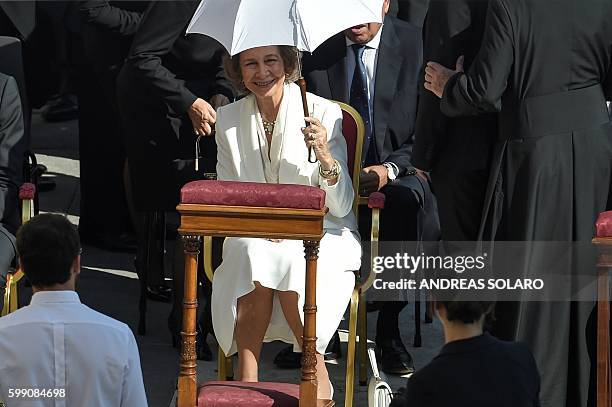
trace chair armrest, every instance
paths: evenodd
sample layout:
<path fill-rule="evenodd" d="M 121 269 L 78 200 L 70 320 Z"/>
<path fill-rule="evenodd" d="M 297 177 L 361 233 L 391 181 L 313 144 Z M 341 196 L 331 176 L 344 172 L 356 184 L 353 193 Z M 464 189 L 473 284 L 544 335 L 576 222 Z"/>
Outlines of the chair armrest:
<path fill-rule="evenodd" d="M 19 192 L 19 198 L 21 202 L 22 212 L 22 224 L 28 221 L 33 215 L 34 208 L 33 206 L 33 202 L 36 192 L 36 188 L 34 184 L 30 183 L 25 183 L 20 186 Z"/>
<path fill-rule="evenodd" d="M 612 238 L 612 211 L 608 211 L 600 213 L 596 222 L 596 231 L 595 238 Z"/>
<path fill-rule="evenodd" d="M 368 198 L 367 204 L 370 209 L 383 209 L 385 205 L 385 200 L 386 198 L 384 194 L 380 192 L 373 192 Z"/>
<path fill-rule="evenodd" d="M 367 205 L 372 211 L 370 242 L 371 247 L 370 256 L 370 263 L 372 259 L 378 256 L 378 247 L 380 223 L 380 210 L 384 208 L 386 196 L 380 192 L 373 192 L 367 199 Z M 372 286 L 372 285 L 376 276 L 371 270 L 365 281 L 363 281 L 360 287 L 362 293 L 363 293 Z M 370 264 L 370 270 L 372 269 Z"/>

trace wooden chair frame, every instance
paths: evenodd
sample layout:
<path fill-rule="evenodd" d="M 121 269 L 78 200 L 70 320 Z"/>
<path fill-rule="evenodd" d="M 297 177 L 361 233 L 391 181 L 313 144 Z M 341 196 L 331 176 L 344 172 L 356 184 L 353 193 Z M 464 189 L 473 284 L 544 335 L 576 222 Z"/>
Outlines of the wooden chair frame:
<path fill-rule="evenodd" d="M 612 238 L 595 238 L 592 242 L 600 248 L 600 253 L 597 265 L 598 269 L 597 280 L 597 363 L 596 369 L 597 373 L 596 395 L 597 407 L 610 407 L 612 404 L 612 373 L 610 347 L 610 281 L 609 273 L 612 268 Z"/>
<path fill-rule="evenodd" d="M 323 220 L 328 208 L 317 210 L 231 206 L 188 204 L 180 204 L 177 208 L 181 216 L 181 223 L 178 230 L 183 239 L 185 248 L 185 283 L 183 307 L 182 344 L 178 391 L 178 407 L 192 407 L 197 405 L 196 337 L 197 291 L 197 266 L 201 240 L 201 236 L 220 236 L 251 237 L 304 240 L 306 265 L 303 348 L 299 407 L 326 406 L 333 406 L 333 400 L 317 400 L 316 363 L 316 271 L 319 242 L 323 236 Z"/>

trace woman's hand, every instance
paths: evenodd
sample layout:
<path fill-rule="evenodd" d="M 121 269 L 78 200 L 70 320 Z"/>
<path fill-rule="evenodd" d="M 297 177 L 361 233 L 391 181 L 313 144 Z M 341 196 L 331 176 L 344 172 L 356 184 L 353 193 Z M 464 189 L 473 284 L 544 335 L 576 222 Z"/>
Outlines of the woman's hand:
<path fill-rule="evenodd" d="M 302 129 L 304 136 L 304 140 L 307 147 L 313 147 L 316 156 L 323 170 L 327 171 L 331 170 L 334 164 L 334 159 L 329 150 L 327 142 L 327 132 L 325 128 L 318 119 L 311 117 L 305 117 L 305 121 L 309 123 L 307 127 Z"/>

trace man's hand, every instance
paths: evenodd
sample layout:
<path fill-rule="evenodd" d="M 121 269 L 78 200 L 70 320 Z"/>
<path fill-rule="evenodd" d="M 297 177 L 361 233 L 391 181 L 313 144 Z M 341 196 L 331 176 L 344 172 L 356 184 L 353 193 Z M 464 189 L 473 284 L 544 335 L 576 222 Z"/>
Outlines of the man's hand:
<path fill-rule="evenodd" d="M 230 102 L 229 98 L 224 95 L 220 94 L 216 94 L 211 97 L 210 102 L 210 103 L 215 111 L 220 107 L 224 106 L 230 103 Z"/>
<path fill-rule="evenodd" d="M 216 121 L 216 114 L 214 109 L 209 103 L 198 97 L 187 111 L 193 127 L 195 135 L 210 135 L 212 132 L 212 127 Z"/>
<path fill-rule="evenodd" d="M 424 87 L 440 98 L 442 97 L 445 86 L 449 79 L 458 72 L 463 72 L 463 68 L 464 56 L 462 55 L 457 59 L 456 68 L 454 71 L 443 66 L 435 62 L 428 62 L 425 71 L 425 80 Z"/>
<path fill-rule="evenodd" d="M 362 196 L 369 196 L 371 193 L 379 191 L 382 188 L 388 183 L 388 172 L 386 167 L 382 165 L 375 165 L 364 168 L 360 174 L 359 183 L 359 189 L 358 193 Z"/>

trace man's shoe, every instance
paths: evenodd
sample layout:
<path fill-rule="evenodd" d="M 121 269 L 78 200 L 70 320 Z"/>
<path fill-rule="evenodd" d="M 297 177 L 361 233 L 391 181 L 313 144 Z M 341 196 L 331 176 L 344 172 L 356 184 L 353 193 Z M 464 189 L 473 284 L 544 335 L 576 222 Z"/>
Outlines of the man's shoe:
<path fill-rule="evenodd" d="M 76 96 L 71 94 L 67 94 L 49 101 L 42 107 L 41 115 L 46 122 L 59 122 L 73 120 L 78 118 L 78 104 Z"/>
<path fill-rule="evenodd" d="M 324 361 L 331 361 L 339 359 L 342 357 L 341 344 L 339 336 L 338 331 L 336 331 L 328 344 L 324 357 Z"/>
<path fill-rule="evenodd" d="M 137 244 L 136 237 L 133 235 L 128 233 L 116 234 L 85 234 L 81 233 L 81 242 L 98 248 L 113 252 L 132 253 L 136 253 L 137 249 Z"/>
<path fill-rule="evenodd" d="M 378 354 L 377 357 L 381 364 L 381 370 L 387 374 L 396 375 L 402 375 L 412 373 L 414 372 L 414 364 L 411 356 L 406 349 L 400 339 L 389 340 L 377 345 L 376 349 Z"/>
<path fill-rule="evenodd" d="M 297 369 L 301 367 L 301 353 L 297 352 L 293 352 L 293 346 L 288 346 L 280 351 L 276 356 L 273 363 L 278 367 L 284 369 Z M 326 349 L 326 352 L 324 356 L 324 360 L 328 361 L 340 359 L 342 355 L 339 335 L 337 331 L 332 337 Z"/>
<path fill-rule="evenodd" d="M 297 369 L 301 367 L 301 358 L 302 354 L 297 352 L 293 352 L 293 346 L 291 345 L 283 349 L 278 353 L 274 359 L 274 364 L 278 367 L 282 369 Z"/>
<path fill-rule="evenodd" d="M 171 294 L 172 292 L 171 288 L 165 285 L 146 285 L 146 295 L 148 299 L 155 301 L 169 303 L 171 299 Z"/>

